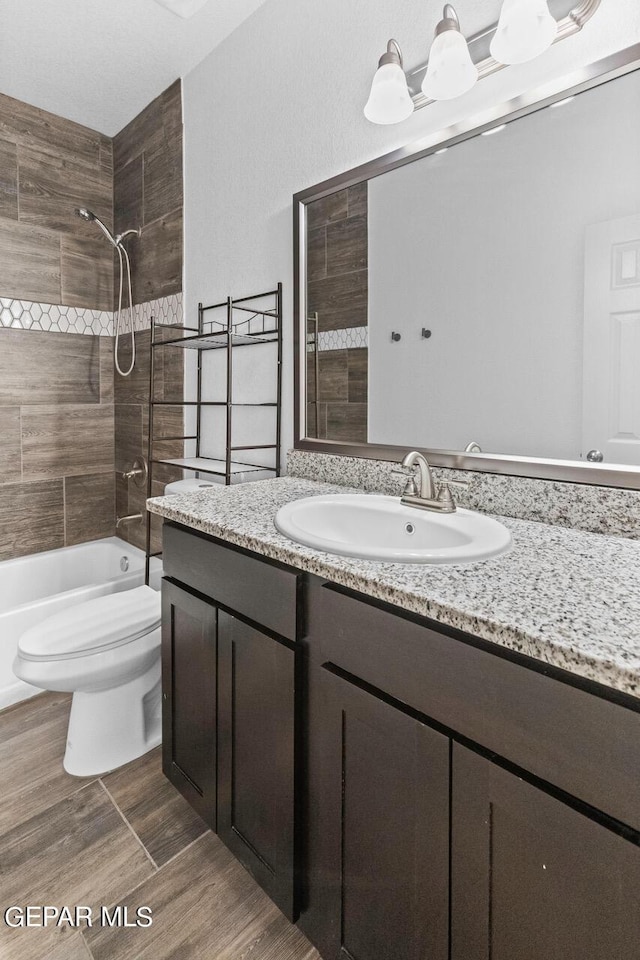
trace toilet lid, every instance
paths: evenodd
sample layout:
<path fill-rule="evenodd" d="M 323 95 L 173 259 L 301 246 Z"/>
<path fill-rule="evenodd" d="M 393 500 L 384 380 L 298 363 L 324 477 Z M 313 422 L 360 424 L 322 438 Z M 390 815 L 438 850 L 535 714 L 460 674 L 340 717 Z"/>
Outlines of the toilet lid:
<path fill-rule="evenodd" d="M 160 625 L 161 617 L 161 595 L 148 586 L 141 586 L 136 588 L 99 597 L 68 608 L 44 620 L 24 633 L 19 640 L 18 649 L 19 655 L 26 659 L 39 660 L 67 659 L 89 653 L 96 653 L 128 643 L 148 633 Z"/>

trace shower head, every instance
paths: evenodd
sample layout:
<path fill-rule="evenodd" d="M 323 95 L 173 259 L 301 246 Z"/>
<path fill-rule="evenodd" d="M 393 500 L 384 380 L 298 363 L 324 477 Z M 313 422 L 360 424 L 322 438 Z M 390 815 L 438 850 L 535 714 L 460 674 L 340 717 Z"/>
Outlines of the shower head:
<path fill-rule="evenodd" d="M 75 208 L 75 215 L 87 222 L 94 222 L 97 224 L 114 247 L 118 246 L 117 242 L 110 230 L 106 226 L 94 213 L 86 208 Z"/>

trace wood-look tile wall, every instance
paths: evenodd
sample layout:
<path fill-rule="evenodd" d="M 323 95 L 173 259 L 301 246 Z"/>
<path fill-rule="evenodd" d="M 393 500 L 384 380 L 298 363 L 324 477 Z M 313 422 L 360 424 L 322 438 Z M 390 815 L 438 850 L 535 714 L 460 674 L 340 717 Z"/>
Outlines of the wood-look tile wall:
<path fill-rule="evenodd" d="M 318 357 L 318 394 L 316 398 L 316 380 L 313 353 L 308 353 L 307 372 L 307 436 L 318 438 L 356 442 L 367 442 L 367 395 L 368 373 L 368 347 L 320 351 Z"/>
<path fill-rule="evenodd" d="M 368 184 L 364 182 L 309 204 L 307 211 L 307 288 L 309 317 L 317 312 L 319 332 L 364 326 L 368 324 Z M 307 435 L 353 442 L 367 442 L 367 403 L 368 347 L 319 351 L 317 384 L 313 353 L 307 354 Z"/>
<path fill-rule="evenodd" d="M 113 535 L 115 511 L 113 373 L 111 338 L 2 328 L 0 336 L 0 560 Z M 93 226 L 75 217 L 74 208 L 86 205 L 111 227 L 113 223 L 113 140 L 89 129 L 0 94 L 0 296 L 102 310 L 113 308 L 113 251 Z"/>
<path fill-rule="evenodd" d="M 82 335 L 2 329 L 0 337 L 0 560 L 16 557 L 112 535 L 114 530 L 115 491 L 114 482 L 114 430 L 112 338 Z"/>
<path fill-rule="evenodd" d="M 148 457 L 148 416 L 150 345 L 150 331 L 136 332 L 136 366 L 131 376 L 125 379 L 115 374 L 115 432 L 116 512 L 119 517 L 141 513 L 145 515 L 146 490 L 122 478 L 122 473 L 142 454 Z M 168 348 L 156 349 L 154 380 L 156 390 L 155 399 L 164 401 L 181 400 L 183 395 L 183 350 Z M 182 457 L 184 444 L 180 441 L 159 442 L 160 437 L 183 436 L 183 407 L 167 405 L 155 408 L 154 428 L 155 452 L 158 458 Z M 153 496 L 161 496 L 166 483 L 182 478 L 182 470 L 156 464 L 153 468 L 154 487 Z M 133 522 L 121 526 L 117 534 L 143 550 L 146 543 L 146 524 Z M 154 552 L 161 549 L 161 520 L 155 516 L 152 521 Z M 128 364 L 130 354 L 126 340 L 122 350 L 122 362 Z"/>
<path fill-rule="evenodd" d="M 85 127 L 0 94 L 0 296 L 105 310 L 111 309 L 113 298 L 113 260 L 111 247 L 98 236 L 95 225 L 81 221 L 73 212 L 76 207 L 89 207 L 110 227 L 113 222 L 113 146 L 111 138 Z"/>
<path fill-rule="evenodd" d="M 182 291 L 182 231 L 183 211 L 181 82 L 177 80 L 114 138 L 114 210 L 116 231 L 142 227 L 142 236 L 127 243 L 131 253 L 134 303 L 142 303 Z M 120 475 L 141 453 L 148 454 L 148 421 L 150 332 L 136 333 L 137 362 L 134 373 L 126 379 L 115 373 L 116 509 L 118 517 L 145 512 L 146 491 L 131 482 L 125 483 Z M 156 351 L 156 399 L 181 400 L 183 396 L 183 351 L 167 348 Z M 154 437 L 183 435 L 182 406 L 156 408 Z M 131 523 L 120 527 L 117 534 L 142 549 L 145 545 L 146 526 L 142 523 Z M 183 477 L 180 470 L 154 466 L 154 496 L 163 494 L 165 483 Z M 180 457 L 183 453 L 183 443 L 174 441 L 159 447 L 161 456 Z M 161 523 L 156 517 L 153 521 L 153 549 L 159 551 Z M 123 343 L 122 362 L 127 363 L 128 340 Z"/>
<path fill-rule="evenodd" d="M 112 249 L 93 224 L 85 223 L 74 215 L 75 207 L 86 206 L 117 232 L 142 225 L 143 237 L 130 244 L 136 304 L 182 290 L 182 127 L 181 88 L 178 80 L 113 139 L 0 94 L 0 296 L 111 311 L 114 305 L 114 265 Z M 135 374 L 114 384 L 113 341 L 107 337 L 2 329 L 0 338 L 0 560 L 114 534 L 116 475 L 144 450 L 143 421 L 149 394 L 149 334 L 138 334 L 139 348 Z M 124 494 L 121 481 L 118 487 L 118 515 L 142 510 L 145 492 L 131 486 Z M 167 383 L 177 399 L 182 397 L 182 365 L 175 359 L 167 363 Z M 120 529 L 120 534 L 143 546 L 142 527 Z"/>
<path fill-rule="evenodd" d="M 150 104 L 114 138 L 114 214 L 116 232 L 123 232 L 127 229 L 142 227 L 142 236 L 126 242 L 131 253 L 134 303 L 140 303 L 179 292 L 182 288 L 182 244 L 183 210 L 181 82 L 178 80 Z"/>

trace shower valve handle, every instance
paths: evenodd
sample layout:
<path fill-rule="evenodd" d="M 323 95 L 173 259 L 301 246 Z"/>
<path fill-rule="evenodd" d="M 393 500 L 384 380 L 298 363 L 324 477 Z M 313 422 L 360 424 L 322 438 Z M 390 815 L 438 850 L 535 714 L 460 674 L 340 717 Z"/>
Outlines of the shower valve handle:
<path fill-rule="evenodd" d="M 133 480 L 136 485 L 143 486 L 146 484 L 148 475 L 148 468 L 146 459 L 143 456 L 135 459 L 131 468 L 122 473 L 122 479 L 126 481 Z"/>

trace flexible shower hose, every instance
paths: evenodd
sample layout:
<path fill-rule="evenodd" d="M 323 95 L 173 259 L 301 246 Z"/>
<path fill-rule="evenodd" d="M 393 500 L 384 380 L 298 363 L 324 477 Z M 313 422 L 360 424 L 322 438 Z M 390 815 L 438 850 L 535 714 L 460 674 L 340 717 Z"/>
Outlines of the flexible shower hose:
<path fill-rule="evenodd" d="M 127 250 L 121 243 L 117 243 L 116 248 L 119 258 L 120 270 L 119 293 L 118 308 L 115 329 L 114 360 L 117 371 L 121 376 L 126 377 L 132 373 L 135 364 L 136 354 L 133 310 L 132 299 L 132 290 L 130 260 Z M 123 255 L 126 263 L 129 295 L 130 326 L 131 346 L 131 362 L 129 368 L 125 371 L 120 367 L 118 354 L 119 350 L 120 325 L 121 321 L 123 292 L 123 276 L 124 272 Z"/>

